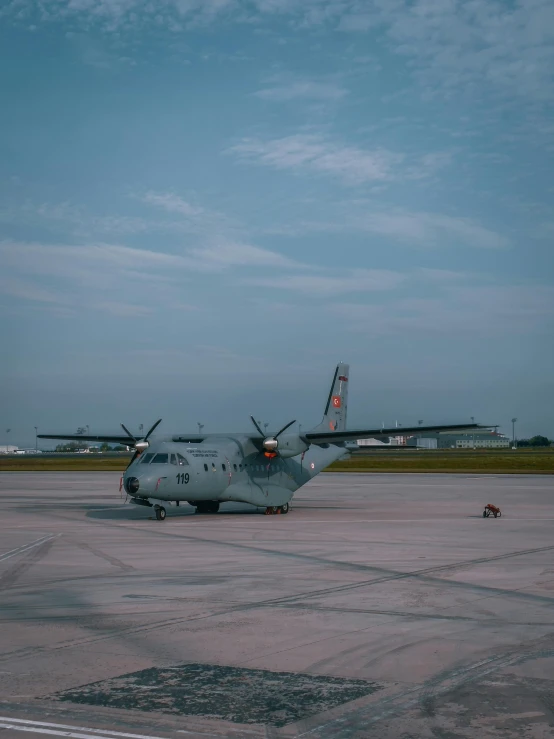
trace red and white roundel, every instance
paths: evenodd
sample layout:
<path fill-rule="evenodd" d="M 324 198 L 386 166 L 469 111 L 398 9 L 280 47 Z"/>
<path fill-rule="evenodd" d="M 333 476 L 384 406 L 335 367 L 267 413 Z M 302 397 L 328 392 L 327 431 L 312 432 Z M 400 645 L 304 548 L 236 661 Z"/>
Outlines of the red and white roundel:
<path fill-rule="evenodd" d="M 332 399 L 332 404 L 334 408 L 340 408 L 341 406 L 341 397 L 339 396 L 333 396 Z"/>

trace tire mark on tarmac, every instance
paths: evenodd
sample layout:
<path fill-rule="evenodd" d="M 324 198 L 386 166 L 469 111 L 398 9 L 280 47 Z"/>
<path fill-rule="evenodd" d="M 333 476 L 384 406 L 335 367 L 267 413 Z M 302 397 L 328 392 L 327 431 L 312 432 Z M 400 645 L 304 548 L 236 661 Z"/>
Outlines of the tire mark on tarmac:
<path fill-rule="evenodd" d="M 467 560 L 405 572 L 400 572 L 376 566 L 337 561 L 315 556 L 251 546 L 187 535 L 182 535 L 156 530 L 130 528 L 119 524 L 107 524 L 103 525 L 170 538 L 203 543 L 213 547 L 217 545 L 272 556 L 279 556 L 322 565 L 326 567 L 335 567 L 370 572 L 383 573 L 381 577 L 333 587 L 286 596 L 275 600 L 274 602 L 287 602 L 302 598 L 308 598 L 342 592 L 384 582 L 410 578 L 417 578 L 432 584 L 448 585 L 454 587 L 476 590 L 494 595 L 506 595 L 553 605 L 554 597 L 522 592 L 524 588 L 517 590 L 508 590 L 494 587 L 451 580 L 447 581 L 441 578 L 427 576 L 437 572 L 445 572 L 481 564 L 529 554 L 553 551 L 554 545 Z"/>
<path fill-rule="evenodd" d="M 439 578 L 426 578 L 427 574 L 529 554 L 554 550 L 554 545 L 518 551 L 490 557 L 484 557 L 402 573 L 370 566 L 358 566 L 364 569 L 388 573 L 384 576 L 346 585 L 294 594 L 277 598 L 241 604 L 202 615 L 177 617 L 148 624 L 117 629 L 103 634 L 62 642 L 54 646 L 25 648 L 0 655 L 0 661 L 16 657 L 20 658 L 33 656 L 40 653 L 75 647 L 129 635 L 225 615 L 236 612 L 291 603 L 298 600 L 341 592 L 386 582 L 417 577 L 443 585 L 454 586 L 484 591 L 497 595 L 512 597 L 520 595 L 549 604 L 554 603 L 554 598 L 532 594 L 524 594 L 517 590 L 507 590 L 446 580 Z M 132 528 L 130 530 L 141 534 L 148 533 L 159 536 L 204 543 L 214 546 L 218 544 L 274 556 L 289 556 L 305 560 L 314 560 L 327 566 L 334 565 L 334 561 L 308 555 L 299 555 L 287 552 L 277 551 L 233 543 L 210 540 L 198 537 L 182 536 L 166 532 Z M 102 522 L 101 525 L 121 529 L 129 530 L 127 526 Z"/>
<path fill-rule="evenodd" d="M 113 566 L 121 569 L 127 572 L 135 570 L 135 568 L 110 555 L 109 555 L 98 549 L 84 542 L 78 541 L 74 539 L 66 539 L 72 544 L 94 555 L 99 558 L 103 559 Z"/>
<path fill-rule="evenodd" d="M 544 648 L 533 651 L 521 648 L 495 655 L 470 663 L 441 671 L 422 684 L 388 697 L 378 700 L 344 715 L 300 732 L 296 735 L 297 739 L 315 734 L 320 739 L 350 739 L 355 736 L 368 736 L 367 731 L 371 725 L 387 719 L 391 720 L 414 708 L 433 704 L 436 697 L 443 695 L 465 684 L 475 682 L 494 672 L 531 660 L 554 657 L 554 648 Z"/>
<path fill-rule="evenodd" d="M 452 615 L 441 613 L 439 609 L 435 614 L 395 610 L 353 608 L 337 606 L 323 606 L 300 602 L 292 604 L 276 604 L 275 607 L 294 610 L 303 609 L 313 611 L 375 615 L 383 615 L 418 620 L 441 620 L 461 622 L 474 622 L 484 625 L 525 626 L 553 627 L 554 623 L 552 619 L 548 621 L 508 621 L 495 615 L 487 618 L 474 616 Z M 457 605 L 448 607 L 460 607 Z"/>
<path fill-rule="evenodd" d="M 55 540 L 54 537 L 45 541 L 41 544 L 29 550 L 23 558 L 14 565 L 7 569 L 0 577 L 0 591 L 9 588 L 35 564 L 48 554 Z"/>
<path fill-rule="evenodd" d="M 279 602 L 330 594 L 337 592 L 342 592 L 388 581 L 410 578 L 419 578 L 423 581 L 433 584 L 448 585 L 455 587 L 489 592 L 493 595 L 508 595 L 554 605 L 554 597 L 522 592 L 524 589 L 508 590 L 481 585 L 432 577 L 427 577 L 428 574 L 451 571 L 481 564 L 529 554 L 553 551 L 554 545 L 471 559 L 405 572 L 399 572 L 378 566 L 346 562 L 286 551 L 270 549 L 243 544 L 188 535 L 175 534 L 167 531 L 155 530 L 148 528 L 137 528 L 105 521 L 92 521 L 93 525 L 97 525 L 150 535 L 201 543 L 211 546 L 221 546 L 247 552 L 287 558 L 332 567 L 378 573 L 383 573 L 383 577 L 370 579 L 339 586 L 287 596 L 277 599 Z M 61 515 L 61 517 L 74 522 L 74 518 Z"/>
<path fill-rule="evenodd" d="M 284 596 L 280 598 L 238 604 L 208 613 L 191 616 L 183 616 L 151 622 L 149 624 L 119 628 L 114 629 L 104 634 L 84 637 L 80 639 L 73 639 L 51 646 L 27 648 L 20 649 L 0 655 L 0 661 L 16 658 L 28 658 L 37 654 L 65 649 L 78 647 L 89 644 L 170 627 L 176 625 L 195 622 L 259 608 L 274 607 L 288 607 L 301 609 L 302 605 L 292 603 L 291 601 L 308 595 L 302 596 L 298 594 L 292 596 Z M 365 627 L 342 633 L 356 633 L 387 622 L 380 622 L 369 627 Z M 381 582 L 398 579 L 394 576 L 389 578 L 379 578 L 372 582 Z M 506 595 L 505 591 L 501 591 L 500 595 Z M 518 591 L 506 591 L 510 594 Z M 334 638 L 339 635 L 334 635 L 328 638 Z M 403 577 L 408 575 L 402 572 Z"/>

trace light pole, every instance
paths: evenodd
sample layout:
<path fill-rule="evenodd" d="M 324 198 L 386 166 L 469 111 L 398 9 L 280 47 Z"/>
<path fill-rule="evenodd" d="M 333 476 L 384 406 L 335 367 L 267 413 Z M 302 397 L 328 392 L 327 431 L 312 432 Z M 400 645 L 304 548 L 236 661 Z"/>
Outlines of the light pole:
<path fill-rule="evenodd" d="M 204 426 L 204 424 L 202 424 L 199 422 L 197 423 L 198 427 L 198 432 L 200 435 Z"/>
<path fill-rule="evenodd" d="M 512 448 L 516 449 L 517 447 L 516 439 L 515 434 L 515 425 L 518 419 L 514 417 L 514 418 L 511 419 L 513 429 L 512 440 Z"/>
<path fill-rule="evenodd" d="M 34 426 L 35 432 L 35 452 L 38 452 L 38 427 Z"/>
<path fill-rule="evenodd" d="M 264 427 L 266 435 L 267 437 L 267 429 L 269 424 L 268 423 L 264 423 Z"/>
<path fill-rule="evenodd" d="M 472 435 L 472 444 L 474 451 L 475 449 L 475 434 L 473 430 Z M 474 422 L 474 418 L 472 415 L 471 420 L 473 424 Z"/>
<path fill-rule="evenodd" d="M 9 429 L 6 429 L 6 453 L 8 453 L 9 439 L 9 434 L 11 430 L 11 428 L 7 428 Z"/>
<path fill-rule="evenodd" d="M 142 434 L 144 426 L 142 423 L 139 426 L 139 430 L 141 434 Z"/>

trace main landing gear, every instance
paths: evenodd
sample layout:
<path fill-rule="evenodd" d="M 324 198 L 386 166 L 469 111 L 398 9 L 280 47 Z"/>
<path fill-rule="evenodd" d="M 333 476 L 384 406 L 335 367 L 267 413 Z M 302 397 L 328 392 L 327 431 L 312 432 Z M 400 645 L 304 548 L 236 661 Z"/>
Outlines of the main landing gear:
<path fill-rule="evenodd" d="M 280 506 L 270 506 L 265 509 L 264 515 L 270 515 L 287 514 L 289 511 L 289 504 L 285 503 L 284 505 Z"/>
<path fill-rule="evenodd" d="M 162 506 L 156 505 L 155 507 L 155 511 L 156 519 L 160 521 L 161 521 L 165 520 L 166 516 L 166 511 L 164 507 Z"/>
<path fill-rule="evenodd" d="M 198 501 L 193 504 L 196 506 L 196 513 L 202 514 L 213 513 L 217 513 L 220 505 L 218 501 Z"/>

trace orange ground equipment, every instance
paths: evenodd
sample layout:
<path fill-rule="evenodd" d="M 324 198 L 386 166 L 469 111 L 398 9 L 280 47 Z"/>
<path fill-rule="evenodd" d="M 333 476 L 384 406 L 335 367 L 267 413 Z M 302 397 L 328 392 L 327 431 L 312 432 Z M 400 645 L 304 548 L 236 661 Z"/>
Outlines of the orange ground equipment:
<path fill-rule="evenodd" d="M 500 509 L 496 506 L 492 504 L 487 504 L 483 512 L 483 517 L 488 517 L 492 514 L 495 518 L 500 516 L 502 515 Z"/>

